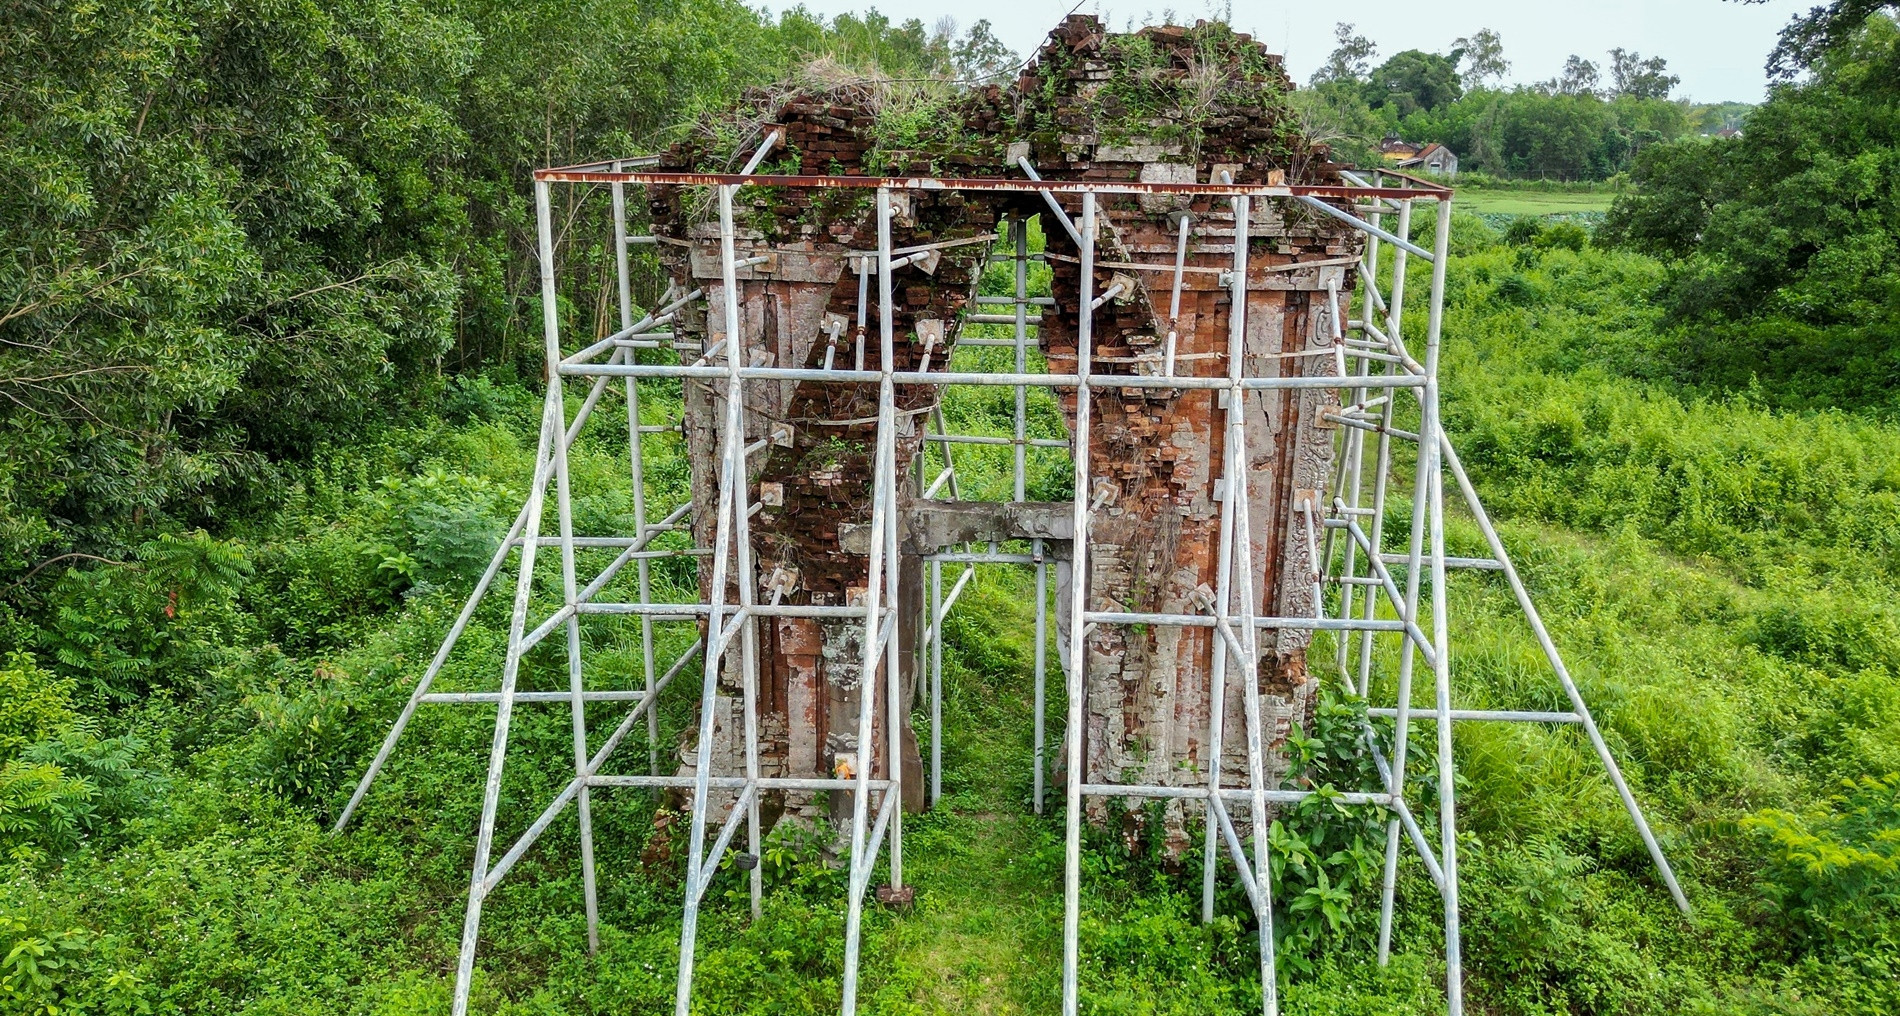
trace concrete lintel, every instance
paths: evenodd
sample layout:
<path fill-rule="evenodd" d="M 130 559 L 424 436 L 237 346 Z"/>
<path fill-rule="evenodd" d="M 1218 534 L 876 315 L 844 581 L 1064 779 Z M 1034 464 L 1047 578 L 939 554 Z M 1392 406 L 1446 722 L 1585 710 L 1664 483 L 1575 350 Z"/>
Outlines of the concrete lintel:
<path fill-rule="evenodd" d="M 1072 540 L 1073 536 L 1073 506 L 1068 502 L 985 502 L 934 500 L 918 500 L 912 503 L 907 522 L 910 539 L 920 552 L 926 553 L 965 543 L 983 543 L 1022 539 Z"/>

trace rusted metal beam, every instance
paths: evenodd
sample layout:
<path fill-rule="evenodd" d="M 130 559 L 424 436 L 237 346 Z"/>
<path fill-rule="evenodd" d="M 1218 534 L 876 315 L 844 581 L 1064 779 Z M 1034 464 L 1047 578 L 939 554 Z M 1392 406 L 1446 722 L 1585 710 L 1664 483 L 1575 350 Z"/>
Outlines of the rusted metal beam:
<path fill-rule="evenodd" d="M 1448 199 L 1453 191 L 1441 185 L 1423 185 L 1411 188 L 1363 187 L 1346 184 L 1318 184 L 1174 183 L 1170 182 L 1042 180 L 1006 178 L 881 177 L 850 175 L 724 174 L 601 169 L 597 163 L 584 166 L 536 170 L 533 177 L 541 182 L 683 186 L 763 186 L 802 189 L 845 189 L 1027 193 L 1057 195 L 1175 195 L 1229 198 L 1238 196 L 1291 198 L 1304 196 L 1341 199 L 1376 198 Z"/>

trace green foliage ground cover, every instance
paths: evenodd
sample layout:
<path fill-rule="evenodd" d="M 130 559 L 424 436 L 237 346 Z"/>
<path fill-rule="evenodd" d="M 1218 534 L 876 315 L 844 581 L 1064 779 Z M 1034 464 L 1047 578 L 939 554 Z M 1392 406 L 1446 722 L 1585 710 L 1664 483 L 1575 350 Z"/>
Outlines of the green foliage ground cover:
<path fill-rule="evenodd" d="M 1497 240 L 1478 220 L 1461 218 L 1448 325 L 1448 421 L 1608 735 L 1682 871 L 1698 917 L 1677 918 L 1587 749 L 1572 731 L 1475 726 L 1459 730 L 1471 996 L 1498 1012 L 1873 1012 L 1895 1004 L 1895 781 L 1900 764 L 1894 431 L 1878 421 L 1688 397 L 1643 374 L 1643 342 L 1662 326 L 1641 300 L 1663 268 L 1641 255 Z M 0 888 L 9 1011 L 427 1012 L 445 1005 L 488 732 L 486 713 L 443 710 L 417 726 L 345 838 L 323 833 L 518 498 L 530 464 L 535 395 L 478 379 L 456 384 L 442 420 L 326 447 L 275 513 L 216 536 L 186 534 L 140 550 L 139 568 L 73 569 L 8 630 L 25 653 L 8 658 L 0 830 L 14 867 Z M 947 628 L 947 807 L 911 824 L 908 857 L 921 892 L 914 912 L 872 916 L 866 972 L 873 1012 L 1042 1012 L 1054 1001 L 1061 827 L 1028 814 L 1028 584 L 1022 574 L 985 572 Z M 679 887 L 673 864 L 649 862 L 653 804 L 605 794 L 596 811 L 606 925 L 600 957 L 584 954 L 571 824 L 559 823 L 489 905 L 477 999 L 490 1012 L 661 1012 L 670 999 Z M 1398 957 L 1388 972 L 1370 966 L 1380 826 L 1341 815 L 1286 815 L 1276 836 L 1290 1012 L 1427 1012 L 1437 996 L 1436 902 L 1419 872 L 1403 869 Z M 1197 864 L 1175 871 L 1102 836 L 1088 852 L 1083 984 L 1091 1013 L 1237 1013 L 1254 1004 L 1252 937 L 1237 890 L 1223 893 L 1223 921 L 1198 926 Z M 840 876 L 789 837 L 766 858 L 773 890 L 765 921 L 749 923 L 732 875 L 702 929 L 701 999 L 704 1012 L 826 1012 L 837 987 Z M 1562 708 L 1534 645 L 1496 581 L 1461 578 L 1450 588 L 1460 706 Z M 521 822 L 562 779 L 566 717 L 523 709 L 503 809 Z M 575 457 L 583 514 L 609 525 L 630 510 L 620 471 L 603 437 Z M 1340 787 L 1366 776 L 1348 735 L 1352 703 L 1332 694 L 1319 729 L 1301 735 Z M 506 618 L 492 606 L 478 614 L 445 686 L 474 689 L 495 672 Z M 638 681 L 635 630 L 589 624 L 604 680 Z M 958 403 L 950 410 L 974 426 L 1007 426 L 1007 408 Z M 671 695 L 664 711 L 663 751 L 688 720 L 691 694 Z M 534 654 L 526 687 L 559 687 L 559 661 Z M 1001 465 L 973 456 L 960 464 L 977 484 L 1001 478 Z M 1451 527 L 1455 550 L 1480 550 L 1469 523 Z M 683 476 L 662 463 L 654 475 L 663 500 Z M 1059 458 L 1035 481 L 1060 492 Z M 652 423 L 670 408 L 657 386 L 649 402 Z"/>
<path fill-rule="evenodd" d="M 260 9 L 7 7 L 0 54 L 20 91 L 0 123 L 35 184 L 0 195 L 25 240 L 6 254 L 4 495 L 0 644 L 0 1013 L 439 1013 L 446 1010 L 491 721 L 483 710 L 434 710 L 415 726 L 345 837 L 325 833 L 524 494 L 541 395 L 514 368 L 539 347 L 520 244 L 520 168 L 621 145 L 628 96 L 670 88 L 650 124 L 745 81 L 772 38 L 816 50 L 827 29 L 894 66 L 953 57 L 919 26 L 761 24 L 729 5 L 686 3 L 576 17 L 565 7 Z M 1469 998 L 1488 1013 L 1837 1013 L 1900 1010 L 1900 433 L 1883 401 L 1840 383 L 1884 335 L 1874 324 L 1789 311 L 1852 250 L 1876 268 L 1849 295 L 1879 309 L 1885 192 L 1848 171 L 1873 156 L 1816 142 L 1828 102 L 1862 117 L 1855 144 L 1879 150 L 1891 77 L 1824 71 L 1779 97 L 1791 184 L 1849 184 L 1847 214 L 1818 217 L 1777 263 L 1732 247 L 1743 226 L 1691 230 L 1689 248 L 1645 251 L 1620 231 L 1458 217 L 1447 301 L 1446 423 L 1697 907 L 1693 922 L 1676 916 L 1590 752 L 1574 731 L 1470 724 L 1458 731 Z M 907 825 L 915 910 L 870 912 L 865 999 L 876 1013 L 1049 1012 L 1059 957 L 1060 823 L 1029 811 L 1031 586 L 1020 572 L 984 571 L 946 627 L 946 807 Z M 600 956 L 585 954 L 572 820 L 557 823 L 487 906 L 476 1004 L 485 1013 L 659 1013 L 670 1007 L 677 942 L 677 832 L 644 796 L 602 792 L 595 809 L 604 923 Z M 1396 958 L 1385 972 L 1371 965 L 1380 824 L 1318 802 L 1273 829 L 1288 1012 L 1427 1013 L 1441 1003 L 1436 898 L 1415 865 L 1402 866 Z M 1089 1013 L 1231 1013 L 1257 1006 L 1252 933 L 1238 889 L 1223 889 L 1221 921 L 1198 925 L 1198 863 L 1177 870 L 1106 834 L 1086 852 L 1083 991 Z M 721 874 L 701 929 L 699 997 L 703 1013 L 831 1012 L 839 979 L 842 878 L 815 843 L 782 834 L 767 851 L 768 913 L 750 922 L 736 873 Z M 1534 643 L 1495 577 L 1458 575 L 1448 589 L 1458 706 L 1563 709 Z M 503 795 L 504 823 L 524 824 L 572 767 L 566 714 L 523 706 Z M 624 531 L 632 508 L 623 467 L 605 430 L 574 454 L 580 527 Z M 1295 743 L 1322 782 L 1363 787 L 1354 702 L 1334 692 Z M 598 197 L 573 209 L 563 318 L 574 335 L 602 325 Z M 359 66 L 398 81 L 382 98 L 327 106 L 324 139 L 297 134 L 320 165 L 282 164 L 271 145 Z M 1769 267 L 1771 305 L 1702 320 L 1670 298 L 1737 266 Z M 491 688 L 508 620 L 499 597 L 478 612 L 440 688 Z M 103 348 L 162 384 L 60 388 L 14 340 L 72 359 Z M 590 618 L 586 637 L 602 683 L 638 683 L 638 625 Z M 664 698 L 658 743 L 634 733 L 627 768 L 672 761 L 695 698 L 684 685 Z M 600 95 L 587 71 L 635 44 L 660 56 L 665 78 Z M 988 389 L 946 407 L 960 430 L 1007 434 L 1008 398 Z M 1777 222 L 1759 187 L 1734 186 L 1710 205 L 1709 222 Z M 685 463 L 661 442 L 648 478 L 662 507 L 684 497 Z M 957 465 L 986 497 L 1005 485 L 1002 458 L 975 447 Z M 565 668 L 548 646 L 525 661 L 524 688 L 562 688 Z M 1065 459 L 1033 457 L 1029 497 L 1064 495 Z M 1636 176 L 1639 197 L 1689 180 L 1702 150 L 1679 149 L 1675 172 Z M 134 194 L 195 193 L 186 230 Z M 470 142 L 446 156 L 424 122 L 443 111 Z M 649 383 L 646 423 L 669 422 L 679 390 Z M 366 287 L 313 291 L 393 262 L 410 272 Z M 60 31 L 89 17 L 145 46 Z M 1454 552 L 1484 552 L 1469 520 L 1452 519 Z M 656 564 L 658 583 L 691 589 L 689 564 Z M 1034 434 L 1059 434 L 1055 404 L 1035 402 Z M 1853 67 L 1891 57 L 1878 24 Z M 211 57 L 262 46 L 278 57 L 262 66 Z M 235 351 L 231 377 L 204 377 L 212 350 Z M 1686 350 L 1756 367 L 1700 372 Z M 369 393 L 374 410 L 335 414 L 348 393 Z M 277 209 L 293 179 L 315 206 Z M 534 593 L 543 612 L 559 598 L 552 573 Z"/>

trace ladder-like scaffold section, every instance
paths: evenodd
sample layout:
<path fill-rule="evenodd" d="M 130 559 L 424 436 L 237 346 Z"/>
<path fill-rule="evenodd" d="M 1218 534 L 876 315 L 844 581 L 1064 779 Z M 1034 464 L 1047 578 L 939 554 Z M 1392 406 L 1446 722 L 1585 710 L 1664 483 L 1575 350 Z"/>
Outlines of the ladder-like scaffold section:
<path fill-rule="evenodd" d="M 1386 172 L 1323 186 L 1072 182 L 1027 180 L 768 176 L 753 173 L 779 137 L 770 136 L 739 175 L 655 173 L 638 159 L 537 172 L 535 184 L 548 381 L 533 482 L 525 504 L 335 825 L 341 833 L 422 704 L 476 704 L 497 709 L 452 1005 L 456 1016 L 467 1011 L 484 901 L 569 804 L 577 813 L 590 947 L 598 947 L 590 790 L 613 786 L 691 791 L 676 1013 L 689 1012 L 699 911 L 710 880 L 744 826 L 748 855 L 761 851 L 760 795 L 778 791 L 845 791 L 852 796 L 841 1012 L 856 1013 L 863 900 L 882 857 L 892 886 L 903 886 L 899 717 L 908 710 L 898 680 L 896 393 L 900 386 L 1003 386 L 1014 390 L 1014 433 L 1009 439 L 948 433 L 941 409 L 929 416 L 942 468 L 918 488 L 959 498 L 953 446 L 1002 443 L 1011 446 L 1013 498 L 1023 502 L 1031 449 L 1068 448 L 1073 460 L 1065 629 L 1063 1013 L 1077 1012 L 1082 829 L 1085 798 L 1173 798 L 1197 803 L 1205 822 L 1203 917 L 1213 918 L 1218 858 L 1229 856 L 1257 919 L 1264 1013 L 1278 1013 L 1271 870 L 1261 816 L 1315 792 L 1270 787 L 1257 667 L 1261 631 L 1334 631 L 1339 681 L 1361 698 L 1372 693 L 1375 638 L 1399 640 L 1395 699 L 1367 712 L 1394 721 L 1389 740 L 1367 723 L 1363 733 L 1384 784 L 1337 796 L 1342 803 L 1388 811 L 1378 958 L 1388 956 L 1400 844 L 1409 843 L 1442 896 L 1448 1012 L 1462 1013 L 1453 727 L 1460 720 L 1578 724 L 1592 743 L 1679 908 L 1689 905 L 1440 424 L 1438 368 L 1452 192 L 1438 185 Z M 1100 386 L 1225 392 L 1221 475 L 1243 490 L 1246 392 L 1320 387 L 1341 392 L 1332 492 L 1298 502 L 1316 592 L 1312 616 L 1260 616 L 1255 609 L 1248 496 L 1222 499 L 1217 586 L 1196 615 L 1092 610 L 1087 582 L 1091 524 L 1099 508 L 1089 447 L 1090 402 Z M 672 363 L 642 362 L 640 350 L 681 351 L 670 328 L 677 312 L 707 294 L 672 286 L 653 312 L 635 319 L 630 289 L 625 188 L 653 185 L 713 188 L 717 197 L 723 321 L 742 323 L 733 200 L 741 186 L 868 189 L 875 194 L 879 246 L 860 255 L 860 321 L 876 320 L 875 347 L 859 344 L 853 363 L 810 368 L 752 365 L 743 333 Z M 989 258 L 1014 267 L 1014 294 L 977 299 L 970 320 L 1014 326 L 1012 339 L 963 339 L 1013 349 L 1013 371 L 893 370 L 893 275 L 907 259 L 890 241 L 894 197 L 908 191 L 1004 191 L 1038 195 L 1079 248 L 1078 341 L 1073 371 L 1032 373 L 1030 331 L 1050 300 L 1030 295 L 1028 225 L 1018 217 Z M 757 598 L 760 582 L 752 551 L 743 408 L 748 385 L 784 381 L 876 385 L 879 394 L 868 565 L 860 604 L 798 607 Z M 1092 366 L 1096 281 L 1099 198 L 1143 194 L 1186 195 L 1232 205 L 1233 297 L 1223 374 L 1177 375 L 1172 333 L 1163 370 L 1151 375 L 1099 374 Z M 1205 629 L 1218 637 L 1205 787 L 1087 782 L 1083 756 L 1087 649 L 1100 630 L 1129 624 Z M 861 765 L 825 778 L 766 778 L 759 769 L 758 622 L 785 617 L 820 617 L 860 624 L 864 684 L 856 719 Z M 1332 373 L 1253 376 L 1243 368 L 1250 224 L 1256 201 L 1306 207 L 1366 234 L 1356 294 L 1333 284 L 1325 295 Z M 1572 707 L 1565 713 L 1454 710 L 1445 575 L 1458 567 L 1502 572 Z M 686 504 L 650 523 L 642 449 L 673 429 L 640 423 L 640 381 L 675 379 L 724 388 L 724 414 L 711 547 L 658 547 L 659 538 L 688 530 Z M 563 184 L 606 185 L 613 202 L 620 328 L 568 353 L 559 330 L 550 188 Z M 929 799 L 941 790 L 942 622 L 981 564 L 1025 565 L 1036 571 L 1034 808 L 1044 809 L 1048 550 L 1039 538 L 1023 553 L 972 545 L 930 552 L 922 647 L 928 662 Z M 500 790 L 515 705 L 567 703 L 573 720 L 573 778 L 496 859 Z M 567 453 L 616 377 L 624 384 L 635 522 L 633 535 L 576 535 Z M 431 693 L 431 685 L 511 555 L 518 555 L 505 661 L 495 692 Z M 640 618 L 644 686 L 637 691 L 589 689 L 582 657 L 581 618 L 606 614 Z M 695 766 L 689 776 L 661 773 L 655 701 L 696 660 L 701 671 Z M 735 658 L 742 668 L 743 772 L 716 774 L 712 749 L 720 667 Z M 1414 720 L 1436 724 L 1437 845 L 1415 819 L 1406 760 Z M 565 632 L 568 691 L 518 692 L 522 656 L 557 630 Z M 1398 442 L 1417 446 L 1406 549 L 1392 554 L 1383 543 Z M 1444 476 L 1448 470 L 1489 545 L 1489 559 L 1446 556 Z M 687 556 L 712 575 L 699 602 L 655 602 L 651 561 Z M 1232 676 L 1244 686 L 1246 772 L 1221 772 L 1221 685 Z M 1072 392 L 1076 407 L 1069 441 L 1029 436 L 1028 392 Z M 552 546 L 559 549 L 562 606 L 537 622 L 530 617 L 537 550 Z M 1406 269 L 1414 258 L 1431 266 L 1422 350 L 1415 356 L 1406 340 Z M 647 775 L 608 772 L 608 762 L 644 718 L 649 748 Z M 669 667 L 656 662 L 656 628 L 692 625 L 700 634 Z M 589 703 L 633 704 L 604 741 L 589 735 Z M 1176 314 L 1192 220 L 1182 217 L 1175 261 L 1140 267 L 1172 276 Z M 1436 205 L 1430 251 L 1410 240 L 1416 203 Z M 1413 706 L 1415 663 L 1431 669 L 1432 706 Z M 633 601 L 602 596 L 630 563 L 636 570 Z M 587 378 L 591 386 L 570 420 L 563 384 Z M 886 745 L 882 773 L 871 762 L 880 696 Z M 1404 398 L 1418 404 L 1417 433 L 1393 425 Z M 554 484 L 556 536 L 542 536 L 548 483 Z M 585 581 L 579 558 L 605 552 L 613 558 Z M 756 865 L 748 878 L 755 917 L 764 887 Z M 945 595 L 942 565 L 964 566 Z M 712 815 L 714 796 L 730 796 L 730 809 Z M 1430 611 L 1420 602 L 1429 575 Z"/>

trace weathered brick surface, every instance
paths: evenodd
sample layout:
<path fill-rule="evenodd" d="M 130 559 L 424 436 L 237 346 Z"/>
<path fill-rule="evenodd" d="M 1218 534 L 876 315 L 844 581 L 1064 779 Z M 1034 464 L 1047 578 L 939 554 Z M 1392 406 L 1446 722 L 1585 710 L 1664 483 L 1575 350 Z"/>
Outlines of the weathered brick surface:
<path fill-rule="evenodd" d="M 877 89 L 857 86 L 775 100 L 757 113 L 786 130 L 785 172 L 1020 177 L 1011 156 L 1027 150 L 1045 177 L 1071 180 L 1209 182 L 1225 169 L 1241 182 L 1322 179 L 1332 170 L 1323 150 L 1301 142 L 1280 96 L 1291 86 L 1277 60 L 1243 35 L 1218 38 L 1211 64 L 1207 29 L 1156 28 L 1131 37 L 1108 35 L 1092 17 L 1065 20 L 1012 89 L 976 89 L 953 107 L 965 142 L 910 152 L 878 145 Z M 1215 392 L 1115 387 L 1098 376 L 1090 422 L 1090 474 L 1113 491 L 1094 521 L 1087 578 L 1090 609 L 1198 613 L 1197 590 L 1216 587 L 1226 411 Z M 762 601 L 774 574 L 793 576 L 787 603 L 845 604 L 862 595 L 867 559 L 840 534 L 870 521 L 876 385 L 789 383 L 748 386 L 745 440 L 772 442 L 749 461 L 748 496 L 772 501 L 750 523 Z M 1231 297 L 1217 273 L 1233 265 L 1234 223 L 1228 201 L 1154 196 L 1102 198 L 1094 292 L 1130 288 L 1093 316 L 1093 373 L 1104 376 L 1158 373 L 1168 329 L 1176 330 L 1178 374 L 1226 376 Z M 772 252 L 776 262 L 740 273 L 745 363 L 821 366 L 829 321 L 846 320 L 835 363 L 851 366 L 863 341 L 866 367 L 878 367 L 875 276 L 866 335 L 857 336 L 858 279 L 846 254 L 875 248 L 876 215 L 865 190 L 742 190 L 740 257 Z M 1215 649 L 1209 630 L 1150 627 L 1099 629 L 1085 663 L 1089 696 L 1085 754 L 1090 782 L 1204 783 Z M 1357 237 L 1330 220 L 1260 201 L 1251 214 L 1243 372 L 1250 376 L 1332 373 L 1326 284 L 1349 291 Z M 1309 537 L 1296 499 L 1325 489 L 1332 433 L 1315 425 L 1332 392 L 1251 392 L 1246 401 L 1246 480 L 1257 614 L 1311 614 Z M 854 751 L 862 649 L 859 626 L 784 619 L 761 626 L 762 755 L 769 776 L 829 773 L 837 753 Z M 1081 279 L 1075 246 L 1035 196 L 928 192 L 906 196 L 892 234 L 897 248 L 985 236 L 1001 218 L 1043 214 L 1057 307 L 1044 315 L 1039 338 L 1053 371 L 1074 369 Z M 930 272 L 911 266 L 894 274 L 896 368 L 944 367 L 944 347 L 926 348 L 933 332 L 953 341 L 988 244 L 946 247 Z M 707 196 L 658 188 L 651 202 L 664 260 L 678 282 L 707 288 L 705 308 L 685 314 L 675 330 L 711 345 L 728 333 Z M 1262 633 L 1260 678 L 1274 744 L 1311 708 L 1305 632 Z M 686 386 L 696 535 L 712 544 L 724 381 Z M 907 477 L 936 388 L 899 388 L 898 471 Z M 1176 211 L 1196 219 L 1179 317 L 1169 320 L 1171 273 L 1134 270 L 1121 263 L 1172 264 Z M 1224 766 L 1233 784 L 1246 772 L 1241 682 L 1230 667 L 1224 703 Z M 907 555 L 898 594 L 905 616 L 900 655 L 909 667 L 923 570 Z M 1206 100 L 1144 111 L 1122 108 L 1146 95 L 1126 71 L 1138 61 L 1141 78 Z M 666 153 L 665 168 L 710 168 L 707 145 L 687 142 Z M 719 770 L 738 770 L 738 738 L 721 733 Z M 907 804 L 916 805 L 914 739 L 906 729 Z M 1178 807 L 1167 823 L 1172 847 L 1187 843 Z M 740 667 L 733 658 L 722 688 L 737 700 Z M 824 804 L 794 801 L 788 807 L 817 817 Z M 1061 398 L 1073 429 L 1074 393 Z M 873 753 L 884 770 L 881 729 Z"/>

